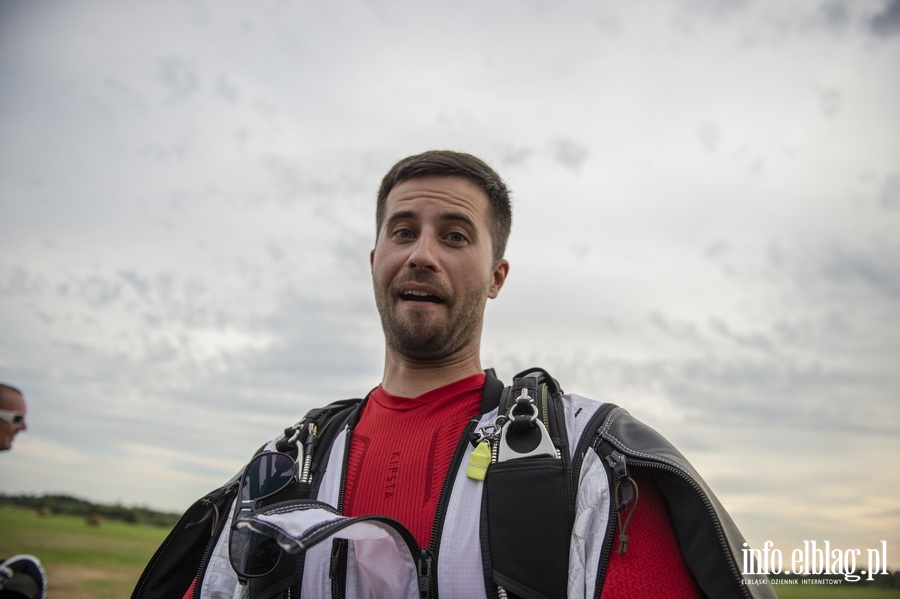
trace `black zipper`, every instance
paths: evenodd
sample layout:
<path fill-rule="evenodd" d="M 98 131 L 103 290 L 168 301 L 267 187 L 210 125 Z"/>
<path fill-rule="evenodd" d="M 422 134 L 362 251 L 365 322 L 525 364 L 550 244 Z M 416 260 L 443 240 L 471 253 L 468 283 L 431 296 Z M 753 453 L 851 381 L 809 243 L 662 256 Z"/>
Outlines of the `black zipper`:
<path fill-rule="evenodd" d="M 689 474 L 680 469 L 667 464 L 649 460 L 631 458 L 631 464 L 642 467 L 657 468 L 675 474 L 688 483 L 701 499 L 709 517 L 713 524 L 721 549 L 727 558 L 732 578 L 742 591 L 745 597 L 752 597 L 746 586 L 742 584 L 742 577 L 724 534 L 720 521 L 716 512 L 704 491 Z"/>
<path fill-rule="evenodd" d="M 539 386 L 539 390 L 541 405 L 541 412 L 543 424 L 544 424 L 548 431 L 550 431 L 550 422 L 548 400 L 547 384 L 542 384 Z"/>
<path fill-rule="evenodd" d="M 214 502 L 223 496 L 237 490 L 238 483 L 236 482 L 232 485 L 225 488 L 219 493 L 213 492 L 201 500 L 201 502 L 213 507 L 218 517 L 218 521 L 205 550 L 201 560 L 195 580 L 196 580 L 194 591 L 192 594 L 192 599 L 199 599 L 201 591 L 202 583 L 205 572 L 208 566 L 213 550 L 227 523 L 229 514 L 219 514 Z"/>
<path fill-rule="evenodd" d="M 140 598 L 142 589 L 160 557 L 172 542 L 177 533 L 188 526 L 185 521 L 188 519 L 188 515 L 196 508 L 204 504 L 202 503 L 214 494 L 211 493 L 194 502 L 180 517 L 163 542 L 157 549 L 139 578 L 132 596 Z M 194 524 L 198 524 L 205 518 L 202 518 Z"/>
<path fill-rule="evenodd" d="M 608 521 L 601 553 L 597 575 L 597 587 L 593 596 L 599 597 L 599 591 L 602 586 L 609 557 L 611 553 L 616 529 L 616 521 L 614 489 L 617 482 L 616 475 L 610 464 L 606 461 L 600 451 L 596 452 L 607 475 L 607 479 L 611 481 L 610 492 L 610 507 L 608 515 Z M 603 441 L 602 433 L 598 431 L 595 435 L 583 434 L 574 452 L 570 471 L 569 492 L 573 501 L 577 496 L 580 473 L 587 450 L 593 447 L 597 450 L 597 446 Z M 585 432 L 593 430 L 599 431 L 603 424 L 615 411 L 621 409 L 614 404 L 606 403 L 593 414 L 584 428 Z"/>
<path fill-rule="evenodd" d="M 440 541 L 448 502 L 463 458 L 469 445 L 470 436 L 480 420 L 471 419 L 464 429 L 448 468 L 436 508 L 431 533 L 431 537 L 428 551 L 430 555 L 422 557 L 426 560 L 436 561 L 438 557 Z M 429 564 L 430 578 L 429 595 L 422 595 L 433 599 L 437 599 L 437 573 Z"/>
<path fill-rule="evenodd" d="M 347 557 L 349 541 L 347 539 L 335 538 L 332 545 L 330 566 L 329 567 L 329 577 L 331 580 L 331 595 L 332 599 L 344 599 L 346 591 Z"/>
<path fill-rule="evenodd" d="M 196 582 L 193 597 L 199 597 L 199 588 L 203 573 L 208 565 L 214 546 L 225 525 L 227 518 L 220 514 L 215 504 L 220 498 L 236 490 L 237 481 L 211 492 L 191 505 L 182 515 L 176 523 L 167 537 L 154 554 L 138 581 L 133 596 L 140 597 L 143 588 L 152 571 L 156 566 L 159 559 L 166 551 L 180 531 L 197 526 L 204 522 L 209 514 L 210 509 L 198 520 L 191 522 L 186 521 L 194 517 L 192 513 L 197 508 L 204 506 L 211 509 L 217 518 L 213 523 L 210 538 L 200 562 L 198 572 L 195 578 Z"/>
<path fill-rule="evenodd" d="M 688 473 L 681 469 L 662 462 L 645 459 L 635 455 L 622 446 L 605 437 L 602 432 L 598 435 L 599 443 L 605 441 L 629 457 L 629 463 L 633 466 L 654 468 L 674 474 L 687 483 L 700 498 L 713 525 L 720 547 L 728 562 L 732 578 L 740 589 L 743 596 L 748 598 L 752 597 L 746 586 L 742 584 L 742 577 L 723 531 L 720 520 L 707 495 L 697 482 Z M 603 567 L 603 574 L 605 575 L 607 553 L 605 540 L 604 544 Z M 615 524 L 614 514 L 611 512 L 611 528 L 610 532 L 614 532 Z M 615 509 L 615 497 L 611 502 L 611 510 Z M 608 538 L 611 549 L 612 538 Z M 603 580 L 598 575 L 598 582 Z"/>
<path fill-rule="evenodd" d="M 352 430 L 348 425 L 344 446 L 344 450 L 342 458 L 343 462 L 339 490 L 337 506 L 336 506 L 339 513 L 343 514 L 344 510 L 344 506 L 345 490 L 350 447 L 352 434 Z"/>
<path fill-rule="evenodd" d="M 417 579 L 420 599 L 433 599 L 436 595 L 436 574 L 434 570 L 434 563 L 436 558 L 430 549 L 420 549 L 417 555 L 415 556 L 417 569 Z"/>
<path fill-rule="evenodd" d="M 581 438 L 574 452 L 569 473 L 570 478 L 569 485 L 570 499 L 573 500 L 571 505 L 575 505 L 574 499 L 577 497 L 580 472 L 587 450 L 596 444 L 598 439 L 599 435 L 582 434 Z M 598 429 L 600 424 L 619 407 L 613 404 L 605 404 L 592 415 L 589 421 L 583 430 L 586 432 Z"/>
<path fill-rule="evenodd" d="M 610 486 L 610 500 L 607 525 L 598 568 L 596 586 L 593 596 L 600 597 L 605 580 L 606 573 L 614 542 L 617 525 L 617 498 L 614 490 L 622 478 L 628 476 L 625 456 L 614 450 L 605 455 L 598 454 L 609 479 L 613 482 Z M 612 458 L 612 463 L 608 458 Z"/>

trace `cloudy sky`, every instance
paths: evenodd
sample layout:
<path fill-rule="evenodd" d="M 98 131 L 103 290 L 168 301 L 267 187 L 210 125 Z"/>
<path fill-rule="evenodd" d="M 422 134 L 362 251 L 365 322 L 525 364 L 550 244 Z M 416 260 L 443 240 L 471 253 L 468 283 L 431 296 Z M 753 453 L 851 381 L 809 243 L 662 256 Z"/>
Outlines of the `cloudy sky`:
<path fill-rule="evenodd" d="M 29 429 L 0 460 L 3 493 L 55 493 L 179 511 L 234 473 L 256 448 L 315 405 L 365 393 L 380 381 L 383 348 L 369 281 L 375 191 L 384 172 L 400 157 L 438 147 L 474 152 L 498 169 L 515 193 L 508 285 L 488 309 L 482 361 L 506 379 L 532 364 L 548 368 L 569 391 L 621 404 L 671 438 L 704 474 L 754 545 L 770 539 L 785 550 L 813 538 L 848 548 L 877 547 L 886 538 L 892 556 L 900 553 L 900 135 L 900 0 L 563 2 L 519 1 L 178 2 L 0 0 L 0 380 L 22 387 L 29 404 Z"/>

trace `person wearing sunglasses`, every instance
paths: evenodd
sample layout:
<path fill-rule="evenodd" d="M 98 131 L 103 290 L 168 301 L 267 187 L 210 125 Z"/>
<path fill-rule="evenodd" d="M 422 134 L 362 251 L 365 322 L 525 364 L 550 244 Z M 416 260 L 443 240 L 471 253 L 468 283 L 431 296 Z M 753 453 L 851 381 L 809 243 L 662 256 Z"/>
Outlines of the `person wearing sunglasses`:
<path fill-rule="evenodd" d="M 14 439 L 17 434 L 27 429 L 26 420 L 26 404 L 23 394 L 15 387 L 0 383 L 0 451 L 6 451 L 12 448 Z"/>
<path fill-rule="evenodd" d="M 385 340 L 382 381 L 342 420 L 327 415 L 328 407 L 269 442 L 237 476 L 193 505 L 150 561 L 132 597 L 239 598 L 354 597 L 473 599 L 485 597 L 613 597 L 672 598 L 773 596 L 768 586 L 745 587 L 739 571 L 743 536 L 687 461 L 655 432 L 623 413 L 615 416 L 641 444 L 600 449 L 596 427 L 610 406 L 558 389 L 550 394 L 566 427 L 553 443 L 537 416 L 537 393 L 507 394 L 516 404 L 500 413 L 504 384 L 479 361 L 486 301 L 498 297 L 511 269 L 504 252 L 512 221 L 509 191 L 500 176 L 481 159 L 459 152 L 431 151 L 399 160 L 383 178 L 376 200 L 374 249 L 368 254 L 375 298 Z M 511 566 L 537 582 L 551 571 L 558 585 L 548 592 L 531 592 L 496 569 L 493 538 L 511 533 L 523 542 L 504 545 L 517 555 Z M 544 469 L 556 484 L 526 486 L 518 482 Z M 525 530 L 513 530 L 526 495 L 533 498 Z M 540 510 L 543 499 L 561 496 L 562 510 Z M 529 339 L 530 314 L 524 317 L 515 343 Z M 532 280 L 524 288 L 542 293 L 564 293 Z M 580 476 L 557 476 L 574 463 L 579 462 Z M 512 438 L 513 425 L 539 435 Z M 566 527 L 545 526 L 568 517 L 566 505 L 573 511 Z M 657 453 L 630 453 L 630 464 L 622 454 L 634 447 Z M 492 494 L 506 499 L 492 510 Z M 543 343 L 566 343 L 561 337 Z"/>
<path fill-rule="evenodd" d="M 46 594 L 46 579 L 40 561 L 32 555 L 21 554 L 8 559 L 0 558 L 0 599 L 41 599 Z M 0 383 L 0 452 L 12 449 L 14 437 L 20 432 L 26 430 L 26 403 L 21 390 L 6 384 Z"/>

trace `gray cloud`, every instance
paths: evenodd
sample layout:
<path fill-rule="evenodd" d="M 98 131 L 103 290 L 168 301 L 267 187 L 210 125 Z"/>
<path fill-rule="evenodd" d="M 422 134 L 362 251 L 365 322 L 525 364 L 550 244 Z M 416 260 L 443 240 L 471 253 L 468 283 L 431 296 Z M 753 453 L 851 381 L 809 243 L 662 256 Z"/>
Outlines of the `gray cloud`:
<path fill-rule="evenodd" d="M 820 13 L 830 28 L 840 31 L 844 30 L 848 25 L 850 21 L 850 15 L 848 11 L 846 3 L 841 0 L 831 0 L 822 4 L 820 8 Z"/>
<path fill-rule="evenodd" d="M 885 37 L 889 37 L 900 33 L 900 0 L 888 0 L 885 5 L 883 10 L 870 18 L 869 27 L 872 32 L 878 36 Z"/>
<path fill-rule="evenodd" d="M 228 79 L 226 75 L 220 73 L 217 78 L 216 91 L 225 99 L 232 102 L 240 100 L 241 94 L 237 86 L 231 83 Z"/>
<path fill-rule="evenodd" d="M 199 80 L 195 66 L 190 58 L 181 56 L 168 56 L 159 59 L 159 75 L 161 83 L 169 90 L 169 101 L 179 101 L 188 99 L 199 88 Z"/>
<path fill-rule="evenodd" d="M 900 173 L 893 172 L 886 176 L 880 193 L 879 200 L 881 206 L 887 209 L 895 209 L 900 208 Z"/>
<path fill-rule="evenodd" d="M 697 135 L 701 144 L 705 150 L 712 153 L 716 151 L 720 142 L 721 134 L 719 129 L 715 123 L 708 122 L 701 125 L 698 130 Z"/>
<path fill-rule="evenodd" d="M 822 265 L 822 275 L 834 286 L 846 289 L 861 286 L 865 289 L 890 298 L 896 298 L 900 293 L 900 265 L 891 254 L 874 254 L 859 247 L 853 248 L 835 247 L 830 251 Z"/>
<path fill-rule="evenodd" d="M 825 90 L 819 90 L 818 95 L 821 107 L 823 111 L 827 116 L 832 117 L 838 114 L 840 110 L 842 101 L 842 96 L 840 90 L 829 89 Z"/>
<path fill-rule="evenodd" d="M 749 0 L 689 0 L 686 4 L 692 12 L 697 11 L 704 13 L 716 18 L 726 18 L 740 13 L 746 9 L 750 3 Z"/>
<path fill-rule="evenodd" d="M 511 168 L 521 166 L 527 166 L 534 153 L 533 148 L 521 147 L 504 147 L 501 151 L 498 161 L 504 168 Z"/>
<path fill-rule="evenodd" d="M 589 153 L 586 147 L 580 143 L 570 139 L 558 140 L 554 145 L 554 157 L 563 166 L 574 171 L 579 171 L 588 157 Z"/>
<path fill-rule="evenodd" d="M 38 294 L 46 289 L 46 284 L 41 274 L 34 272 L 22 265 L 7 265 L 0 263 L 0 293 L 11 296 L 28 296 Z"/>

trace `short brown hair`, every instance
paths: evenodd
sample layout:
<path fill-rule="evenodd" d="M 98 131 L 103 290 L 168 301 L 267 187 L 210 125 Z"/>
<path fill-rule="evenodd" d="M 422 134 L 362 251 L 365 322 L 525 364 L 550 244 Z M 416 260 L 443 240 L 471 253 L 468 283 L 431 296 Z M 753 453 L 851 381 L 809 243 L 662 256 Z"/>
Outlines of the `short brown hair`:
<path fill-rule="evenodd" d="M 443 150 L 433 150 L 405 158 L 396 163 L 383 178 L 377 197 L 376 214 L 376 239 L 383 222 L 387 197 L 392 189 L 401 182 L 426 176 L 456 176 L 465 178 L 479 186 L 485 193 L 489 200 L 491 223 L 492 250 L 494 261 L 498 262 L 503 258 L 508 237 L 511 229 L 512 215 L 510 196 L 506 184 L 495 171 L 482 160 L 470 154 Z"/>

